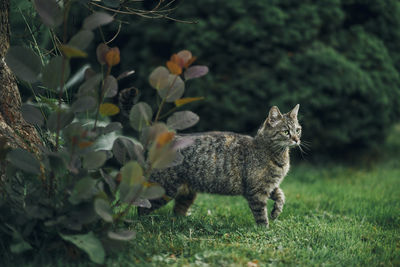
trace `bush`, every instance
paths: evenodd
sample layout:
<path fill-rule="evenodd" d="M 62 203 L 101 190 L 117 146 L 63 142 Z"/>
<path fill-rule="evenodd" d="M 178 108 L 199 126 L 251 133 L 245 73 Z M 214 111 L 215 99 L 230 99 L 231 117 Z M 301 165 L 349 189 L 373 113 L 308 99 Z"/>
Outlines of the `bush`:
<path fill-rule="evenodd" d="M 400 78 L 398 74 L 400 67 L 400 54 L 397 47 L 400 42 L 400 3 L 394 0 L 378 1 L 363 1 L 359 0 L 345 1 L 336 0 L 318 1 L 264 1 L 248 0 L 224 2 L 209 0 L 199 2 L 183 1 L 174 17 L 197 20 L 198 24 L 168 23 L 151 23 L 137 19 L 134 27 L 125 29 L 122 33 L 124 41 L 123 50 L 130 54 L 130 60 L 126 64 L 137 62 L 159 62 L 166 54 L 186 47 L 208 62 L 213 73 L 204 80 L 193 84 L 188 91 L 191 96 L 205 96 L 207 104 L 193 108 L 203 118 L 195 130 L 228 130 L 246 133 L 254 133 L 271 105 L 278 105 L 284 112 L 297 103 L 301 103 L 300 116 L 304 129 L 305 139 L 312 142 L 312 150 L 314 155 L 348 152 L 356 148 L 369 148 L 380 145 L 388 130 L 400 113 Z M 138 84 L 144 84 L 146 78 L 144 73 L 138 73 Z"/>
<path fill-rule="evenodd" d="M 164 197 L 165 190 L 158 184 L 147 182 L 152 171 L 183 163 L 179 150 L 194 143 L 186 137 L 175 138 L 176 131 L 185 129 L 197 123 L 199 117 L 191 111 L 176 111 L 184 105 L 201 99 L 195 98 L 183 98 L 187 81 L 208 74 L 208 66 L 192 65 L 194 58 L 189 50 L 184 50 L 172 56 L 166 67 L 161 65 L 150 73 L 149 82 L 153 93 L 158 95 L 159 103 L 153 107 L 139 99 L 134 88 L 118 90 L 121 80 L 133 75 L 134 71 L 126 71 L 115 77 L 116 67 L 122 59 L 118 47 L 108 47 L 103 41 L 96 48 L 89 51 L 96 29 L 112 22 L 115 18 L 109 14 L 98 11 L 83 19 L 82 27 L 68 36 L 67 19 L 71 5 L 80 5 L 72 1 L 66 2 L 64 7 L 59 6 L 56 0 L 50 0 L 46 5 L 37 1 L 35 7 L 47 31 L 52 28 L 51 37 L 58 41 L 57 29 L 63 28 L 63 42 L 55 44 L 53 51 L 45 56 L 43 47 L 10 46 L 5 57 L 5 62 L 19 79 L 33 88 L 40 87 L 43 93 L 36 92 L 34 102 L 24 103 L 20 109 L 24 120 L 40 129 L 48 146 L 41 146 L 37 153 L 19 148 L 11 148 L 2 137 L 0 141 L 0 155 L 5 167 L 0 170 L 0 253 L 1 257 L 11 251 L 14 255 L 30 251 L 45 251 L 49 248 L 65 247 L 71 251 L 82 249 L 94 263 L 103 264 L 108 251 L 135 237 L 135 232 L 127 227 L 127 216 L 132 206 L 151 207 L 149 200 Z M 122 110 L 129 124 L 135 131 L 135 138 L 120 135 L 122 125 L 118 122 L 110 122 L 110 117 L 118 114 Z M 95 54 L 98 62 L 94 66 L 98 71 L 88 67 L 84 70 L 72 67 L 77 58 L 87 58 L 86 50 Z M 120 108 L 112 103 L 118 97 Z"/>

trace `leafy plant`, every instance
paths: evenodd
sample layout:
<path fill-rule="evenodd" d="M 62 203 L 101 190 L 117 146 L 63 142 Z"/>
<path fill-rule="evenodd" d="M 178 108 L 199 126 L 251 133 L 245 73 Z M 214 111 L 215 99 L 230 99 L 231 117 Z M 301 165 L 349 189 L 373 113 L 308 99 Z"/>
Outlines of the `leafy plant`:
<path fill-rule="evenodd" d="M 137 101 L 129 111 L 129 125 L 137 131 L 137 137 L 129 137 L 118 135 L 109 139 L 114 144 L 107 150 L 98 148 L 99 139 L 116 133 L 122 128 L 122 124 L 106 119 L 119 113 L 121 108 L 111 102 L 118 93 L 118 80 L 135 73 L 131 71 L 124 72 L 116 78 L 113 74 L 113 67 L 120 63 L 121 57 L 118 47 L 110 47 L 103 43 L 97 46 L 96 53 L 101 71 L 97 72 L 90 68 L 85 70 L 85 79 L 80 86 L 72 103 L 65 101 L 67 94 L 72 94 L 66 86 L 72 73 L 70 61 L 88 56 L 85 50 L 93 39 L 95 29 L 113 21 L 113 16 L 102 12 L 96 12 L 84 19 L 82 28 L 70 38 L 66 37 L 66 22 L 72 1 L 65 1 L 63 8 L 54 0 L 34 0 L 35 7 L 44 24 L 53 29 L 64 24 L 64 40 L 55 47 L 56 54 L 47 59 L 47 64 L 42 66 L 40 57 L 31 49 L 26 47 L 11 47 L 6 56 L 6 63 L 20 79 L 28 83 L 36 83 L 46 88 L 51 97 L 37 96 L 36 103 L 28 103 L 21 105 L 24 119 L 40 128 L 42 132 L 48 132 L 54 147 L 43 147 L 39 155 L 19 148 L 11 150 L 2 145 L 1 150 L 9 163 L 6 169 L 6 178 L 0 185 L 0 234 L 6 236 L 6 243 L 12 253 L 19 253 L 55 243 L 62 243 L 85 251 L 92 261 L 100 264 L 104 263 L 106 253 L 104 243 L 129 241 L 135 237 L 134 230 L 124 227 L 125 216 L 132 206 L 150 207 L 149 199 L 161 198 L 165 191 L 160 185 L 147 182 L 153 170 L 179 164 L 182 159 L 179 150 L 191 144 L 190 140 L 176 136 L 176 131 L 190 127 L 198 122 L 199 116 L 189 111 L 175 111 L 184 105 L 203 98 L 183 98 L 186 81 L 207 74 L 207 66 L 191 66 L 195 59 L 189 51 L 185 50 L 173 55 L 164 67 L 157 67 L 149 76 L 150 85 L 155 89 L 161 101 L 155 112 L 149 104 Z M 174 104 L 168 112 L 162 112 L 169 103 Z M 166 124 L 160 121 L 166 118 Z"/>

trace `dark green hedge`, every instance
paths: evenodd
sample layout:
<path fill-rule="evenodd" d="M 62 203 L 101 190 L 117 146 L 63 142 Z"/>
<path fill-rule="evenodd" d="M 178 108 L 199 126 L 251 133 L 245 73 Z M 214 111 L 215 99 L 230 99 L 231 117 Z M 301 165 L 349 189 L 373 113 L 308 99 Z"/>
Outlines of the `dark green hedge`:
<path fill-rule="evenodd" d="M 193 24 L 137 19 L 128 27 L 124 27 L 119 39 L 126 68 L 133 66 L 137 71 L 138 79 L 135 83 L 147 94 L 147 76 L 152 67 L 166 60 L 169 55 L 182 49 L 190 49 L 201 63 L 209 65 L 210 73 L 207 78 L 192 84 L 187 92 L 191 96 L 205 96 L 207 101 L 196 105 L 195 110 L 201 115 L 201 122 L 196 130 L 227 130 L 249 133 L 253 133 L 264 118 L 270 105 L 278 105 L 282 111 L 287 111 L 297 103 L 301 103 L 300 116 L 304 130 L 304 139 L 312 142 L 312 153 L 340 151 L 379 145 L 394 122 L 399 120 L 400 106 L 400 51 L 400 2 L 396 0 L 318 0 L 310 1 L 287 0 L 273 1 L 243 0 L 231 1 L 204 0 L 200 1 L 181 1 L 177 10 L 172 16 L 181 19 L 195 19 L 199 23 Z"/>

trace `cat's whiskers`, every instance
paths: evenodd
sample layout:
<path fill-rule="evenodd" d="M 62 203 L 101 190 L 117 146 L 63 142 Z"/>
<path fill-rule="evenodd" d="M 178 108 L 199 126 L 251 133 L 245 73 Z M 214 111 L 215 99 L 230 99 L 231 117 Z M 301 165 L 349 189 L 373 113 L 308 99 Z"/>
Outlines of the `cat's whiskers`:
<path fill-rule="evenodd" d="M 309 151 L 311 150 L 311 142 L 306 141 L 302 140 L 300 144 L 300 147 L 301 145 L 303 149 L 304 148 Z"/>

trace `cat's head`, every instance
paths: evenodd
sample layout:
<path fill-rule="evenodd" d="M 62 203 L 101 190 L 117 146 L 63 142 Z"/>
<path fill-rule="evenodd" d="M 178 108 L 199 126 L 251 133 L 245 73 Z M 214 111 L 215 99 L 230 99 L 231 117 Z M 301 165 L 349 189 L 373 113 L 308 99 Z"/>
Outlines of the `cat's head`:
<path fill-rule="evenodd" d="M 263 140 L 268 143 L 277 148 L 284 148 L 296 146 L 300 146 L 300 140 L 302 129 L 298 121 L 297 116 L 299 108 L 299 104 L 297 104 L 289 113 L 283 114 L 279 111 L 278 107 L 274 106 L 270 109 L 269 114 L 267 118 L 260 129 L 259 129 L 256 137 Z"/>

